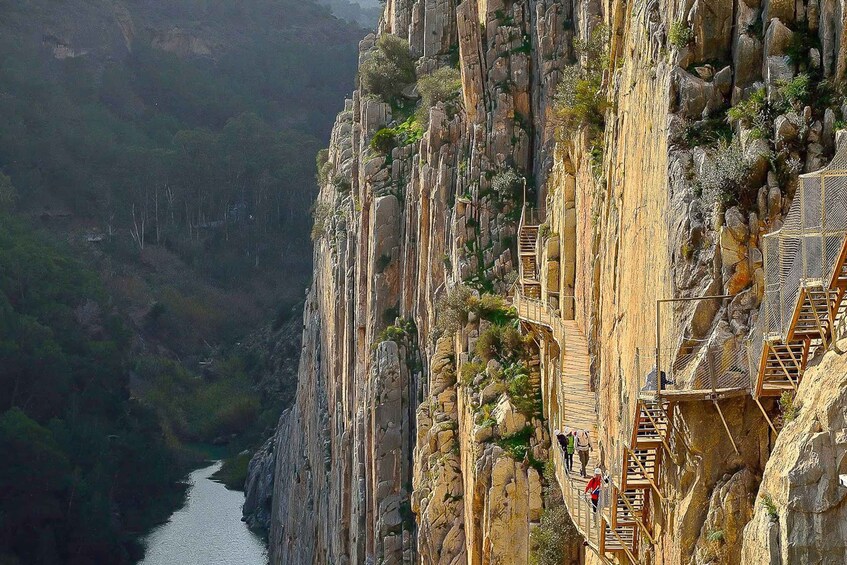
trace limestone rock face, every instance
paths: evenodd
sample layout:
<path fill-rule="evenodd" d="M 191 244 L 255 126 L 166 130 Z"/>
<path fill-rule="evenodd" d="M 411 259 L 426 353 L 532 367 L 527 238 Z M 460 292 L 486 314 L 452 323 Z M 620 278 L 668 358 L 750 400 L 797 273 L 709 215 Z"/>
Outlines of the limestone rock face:
<path fill-rule="evenodd" d="M 708 504 L 708 513 L 702 527 L 691 564 L 722 563 L 741 563 L 742 538 L 741 533 L 752 517 L 759 479 L 745 468 L 732 475 L 728 475 L 715 486 Z"/>
<path fill-rule="evenodd" d="M 526 186 L 527 203 L 546 208 L 544 233 L 535 257 L 542 299 L 585 336 L 590 359 L 585 410 L 597 409 L 597 447 L 601 468 L 617 477 L 643 378 L 655 363 L 657 298 L 730 297 L 681 303 L 661 312 L 658 326 L 670 357 L 693 344 L 730 360 L 745 344 L 764 290 L 762 235 L 779 227 L 791 203 L 799 172 L 816 168 L 831 157 L 839 109 L 779 100 L 784 82 L 817 63 L 826 76 L 844 76 L 840 1 L 722 0 L 609 2 L 388 0 L 377 34 L 362 39 L 360 60 L 366 60 L 380 33 L 407 38 L 419 74 L 457 64 L 463 87 L 455 108 L 441 102 L 430 108 L 424 131 L 383 154 L 369 147 L 375 132 L 407 120 L 404 111 L 357 89 L 336 119 L 329 146 L 328 176 L 316 204 L 314 282 L 306 300 L 297 400 L 251 467 L 249 505 L 269 508 L 271 561 L 275 564 L 524 564 L 531 559 L 534 529 L 543 525 L 545 490 L 552 485 L 538 471 L 551 456 L 550 431 L 567 420 L 559 379 L 561 350 L 537 331 L 520 382 L 506 382 L 514 360 L 487 361 L 476 354 L 476 345 L 493 323 L 477 310 L 454 312 L 444 299 L 463 284 L 473 295 L 510 293 L 518 267 L 517 228 Z M 787 425 L 775 443 L 758 406 L 747 396 L 676 403 L 658 495 L 649 494 L 655 544 L 642 543 L 638 559 L 656 564 L 829 562 L 844 551 L 844 493 L 831 482 L 844 468 L 844 369 L 818 370 L 802 382 L 799 419 Z M 574 57 L 596 29 L 607 29 L 611 60 L 600 78 L 609 106 L 600 125 L 557 130 L 556 91 L 578 60 Z M 719 143 L 726 133 L 725 111 L 763 89 L 782 115 L 741 117 L 732 124 L 745 169 L 706 195 L 699 181 L 734 167 Z M 820 50 L 805 63 L 790 59 L 795 38 L 806 29 L 820 37 Z M 702 356 L 688 358 L 678 386 L 690 386 L 707 368 Z M 778 521 L 763 514 L 758 494 L 769 493 L 778 509 Z M 690 26 L 689 44 L 669 46 L 672 29 Z M 730 376 L 744 379 L 745 358 L 739 357 Z M 267 506 L 268 470 L 273 465 L 273 499 Z M 502 186 L 514 174 L 520 179 L 511 190 Z M 532 392 L 519 397 L 517 384 Z M 589 550 L 582 560 L 598 562 Z"/>
<path fill-rule="evenodd" d="M 539 419 L 527 417 L 508 400 L 500 365 L 488 363 L 488 382 L 470 395 L 461 394 L 457 374 L 487 323 L 476 318 L 454 336 L 441 336 L 436 329 L 436 302 L 458 284 L 484 286 L 504 295 L 511 283 L 506 277 L 515 271 L 512 246 L 517 229 L 514 219 L 523 195 L 493 193 L 494 178 L 513 170 L 525 177 L 544 178 L 553 156 L 534 158 L 556 142 L 548 118 L 560 71 L 571 52 L 573 9 L 554 1 L 514 3 L 388 0 L 378 33 L 362 39 L 360 61 L 366 60 L 380 33 L 391 33 L 407 39 L 420 77 L 458 58 L 462 81 L 461 109 L 455 113 L 440 103 L 429 110 L 429 121 L 420 139 L 380 155 L 368 146 L 377 130 L 397 124 L 391 105 L 356 90 L 338 116 L 330 139 L 327 183 L 321 186 L 316 209 L 322 212 L 320 229 L 316 228 L 314 281 L 307 303 L 296 405 L 281 419 L 274 446 L 275 468 L 270 516 L 270 550 L 272 563 L 463 563 L 483 559 L 505 563 L 526 562 L 529 556 L 531 526 L 540 520 L 542 508 L 539 471 L 495 445 L 503 437 L 532 428 L 531 448 L 541 454 L 548 439 Z M 269 459 L 257 457 L 250 480 L 258 484 Z M 499 406 L 494 423 L 480 418 L 483 403 Z M 600 3 L 592 2 L 582 21 L 599 22 Z"/>
<path fill-rule="evenodd" d="M 276 450 L 277 438 L 275 436 L 268 439 L 254 455 L 248 466 L 248 479 L 245 488 L 245 501 L 243 507 L 243 514 L 248 525 L 252 528 L 266 530 L 270 528 L 274 478 L 276 466 Z"/>
<path fill-rule="evenodd" d="M 816 366 L 807 371 L 794 401 L 799 410 L 796 419 L 786 424 L 776 442 L 765 470 L 759 496 L 766 497 L 774 504 L 775 516 L 761 502 L 756 505 L 754 518 L 744 531 L 743 556 L 752 563 L 842 563 L 847 552 L 847 488 L 839 484 L 839 475 L 847 474 L 847 356 L 831 352 L 825 355 Z"/>

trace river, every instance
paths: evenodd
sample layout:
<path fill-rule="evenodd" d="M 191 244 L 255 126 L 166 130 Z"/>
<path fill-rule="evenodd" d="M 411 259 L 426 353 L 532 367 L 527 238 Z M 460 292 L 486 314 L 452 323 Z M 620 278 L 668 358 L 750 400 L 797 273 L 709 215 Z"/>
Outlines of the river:
<path fill-rule="evenodd" d="M 241 507 L 244 499 L 241 492 L 227 490 L 222 484 L 208 478 L 221 467 L 221 461 L 210 466 L 193 472 L 189 476 L 189 486 L 185 506 L 173 514 L 168 522 L 157 527 L 145 538 L 146 554 L 140 565 L 265 565 L 268 561 L 266 548 L 261 538 L 249 530 L 241 520 Z"/>

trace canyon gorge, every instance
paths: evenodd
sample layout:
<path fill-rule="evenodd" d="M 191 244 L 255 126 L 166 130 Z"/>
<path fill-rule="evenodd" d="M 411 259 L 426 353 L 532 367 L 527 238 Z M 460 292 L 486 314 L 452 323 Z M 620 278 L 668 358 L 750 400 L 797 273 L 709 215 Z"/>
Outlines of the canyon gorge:
<path fill-rule="evenodd" d="M 357 87 L 336 118 L 328 149 L 318 156 L 320 191 L 314 209 L 314 272 L 305 302 L 296 399 L 250 464 L 245 511 L 249 522 L 267 527 L 272 564 L 388 564 L 643 563 L 844 563 L 847 548 L 847 455 L 847 343 L 841 343 L 842 258 L 824 291 L 825 320 L 818 319 L 811 287 L 801 287 L 818 321 L 800 340 L 795 318 L 787 334 L 769 330 L 769 296 L 783 296 L 769 271 L 793 246 L 767 246 L 791 226 L 791 209 L 847 219 L 846 192 L 838 192 L 847 162 L 838 152 L 847 114 L 842 86 L 847 68 L 843 4 L 837 0 L 573 0 L 387 0 L 378 30 L 360 41 Z M 583 486 L 566 474 L 554 432 L 576 424 L 593 434 L 592 464 L 607 478 L 601 510 L 591 516 L 571 490 Z M 834 199 L 811 203 L 827 182 Z M 847 236 L 844 225 L 831 233 L 840 246 Z M 834 160 L 828 176 L 809 176 Z M 643 389 L 652 370 L 654 391 Z"/>

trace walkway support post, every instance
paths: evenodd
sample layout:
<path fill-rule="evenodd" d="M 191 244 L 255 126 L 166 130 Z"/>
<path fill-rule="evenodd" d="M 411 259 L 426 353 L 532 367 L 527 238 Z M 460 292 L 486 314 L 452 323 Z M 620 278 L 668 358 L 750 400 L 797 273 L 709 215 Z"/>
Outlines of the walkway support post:
<path fill-rule="evenodd" d="M 729 427 L 717 400 L 713 398 L 713 402 L 718 412 L 726 432 L 737 455 L 740 455 L 740 453 L 730 431 Z"/>
<path fill-rule="evenodd" d="M 757 395 L 753 395 L 754 400 L 762 413 L 774 435 L 776 435 L 777 431 L 775 427 L 767 413 L 761 403 Z"/>

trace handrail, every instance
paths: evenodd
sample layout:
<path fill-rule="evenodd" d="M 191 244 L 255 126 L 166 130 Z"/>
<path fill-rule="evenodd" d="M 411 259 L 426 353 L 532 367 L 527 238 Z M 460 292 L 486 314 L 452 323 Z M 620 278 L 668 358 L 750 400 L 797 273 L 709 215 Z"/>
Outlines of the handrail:
<path fill-rule="evenodd" d="M 595 551 L 599 552 L 601 545 L 600 540 L 602 528 L 610 521 L 606 515 L 609 509 L 610 498 L 609 494 L 613 487 L 611 482 L 601 485 L 601 489 L 597 512 L 595 511 L 589 497 L 582 486 L 575 482 L 571 476 L 564 472 L 565 466 L 563 451 L 557 448 L 555 452 L 558 460 L 557 470 L 561 470 L 562 474 L 557 472 L 557 480 L 563 495 L 563 499 L 574 524 L 580 533 L 592 547 Z"/>

